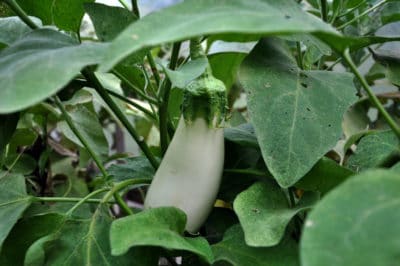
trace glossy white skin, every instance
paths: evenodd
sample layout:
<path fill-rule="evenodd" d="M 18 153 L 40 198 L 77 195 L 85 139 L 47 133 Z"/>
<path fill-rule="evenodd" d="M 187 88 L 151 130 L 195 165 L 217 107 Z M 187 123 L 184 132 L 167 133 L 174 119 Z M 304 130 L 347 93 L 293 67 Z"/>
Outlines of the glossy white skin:
<path fill-rule="evenodd" d="M 145 208 L 151 208 L 165 206 L 173 206 L 181 209 L 187 214 L 187 219 L 186 230 L 195 234 L 204 222 L 212 209 L 216 198 L 220 183 L 223 169 L 224 157 L 224 143 L 223 128 L 213 128 L 207 125 L 206 121 L 202 118 L 198 118 L 188 126 L 182 117 L 181 117 L 175 134 L 149 188 L 144 204 Z"/>

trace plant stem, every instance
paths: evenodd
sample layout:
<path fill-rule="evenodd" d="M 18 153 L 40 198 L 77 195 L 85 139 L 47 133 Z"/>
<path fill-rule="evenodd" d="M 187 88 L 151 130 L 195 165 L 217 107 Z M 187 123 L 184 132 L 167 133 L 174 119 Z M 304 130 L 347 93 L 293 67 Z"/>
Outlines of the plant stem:
<path fill-rule="evenodd" d="M 114 198 L 118 204 L 125 213 L 129 215 L 133 215 L 133 212 L 125 202 L 122 198 L 118 192 L 115 192 L 113 196 L 114 196 Z"/>
<path fill-rule="evenodd" d="M 156 64 L 153 57 L 151 53 L 151 51 L 150 50 L 147 54 L 147 58 L 156 83 L 158 88 L 160 85 L 161 80 L 160 75 L 157 68 Z"/>
<path fill-rule="evenodd" d="M 134 128 L 125 115 L 118 106 L 113 100 L 102 85 L 94 74 L 94 73 L 86 69 L 82 71 L 82 73 L 95 89 L 117 117 L 126 128 L 131 136 L 132 136 L 137 143 L 140 148 L 151 164 L 156 170 L 159 164 L 152 153 L 144 140 L 138 134 Z"/>
<path fill-rule="evenodd" d="M 301 44 L 300 42 L 296 42 L 297 55 L 298 63 L 299 66 L 302 70 L 303 68 L 303 58 L 301 48 Z"/>
<path fill-rule="evenodd" d="M 131 1 L 132 5 L 132 11 L 139 19 L 140 15 L 140 12 L 138 7 L 137 0 L 133 0 Z"/>
<path fill-rule="evenodd" d="M 21 20 L 32 29 L 37 29 L 40 27 L 34 23 L 25 12 L 18 4 L 15 0 L 4 0 L 5 3 L 9 6 L 12 11 L 14 11 Z"/>
<path fill-rule="evenodd" d="M 390 127 L 394 132 L 399 139 L 400 139 L 400 127 L 393 119 L 383 106 L 370 87 L 365 79 L 358 70 L 352 59 L 350 55 L 349 49 L 346 49 L 344 53 L 343 52 L 343 57 L 347 63 L 354 74 L 360 82 L 363 87 L 368 95 L 368 96 L 370 100 L 375 106 L 381 114 Z"/>
<path fill-rule="evenodd" d="M 382 0 L 382 1 L 376 4 L 363 12 L 359 15 L 350 20 L 343 24 L 337 27 L 338 30 L 342 29 L 351 24 L 355 21 L 361 18 L 377 8 L 378 8 L 387 2 L 387 0 Z"/>
<path fill-rule="evenodd" d="M 150 184 L 152 180 L 153 179 L 147 178 L 136 178 L 134 179 L 129 179 L 115 184 L 113 188 L 104 196 L 101 202 L 101 203 L 105 203 L 109 201 L 112 196 L 117 192 L 123 189 L 128 186 L 133 185 L 137 185 Z"/>
<path fill-rule="evenodd" d="M 83 198 L 78 202 L 69 210 L 68 210 L 66 214 L 67 216 L 71 216 L 74 211 L 83 204 L 89 199 L 94 196 L 103 192 L 110 190 L 110 188 L 103 188 L 94 191 L 90 193 L 86 196 Z"/>
<path fill-rule="evenodd" d="M 168 147 L 169 136 L 168 133 L 168 107 L 170 92 L 172 84 L 169 79 L 166 79 L 163 85 L 160 90 L 160 96 L 161 102 L 159 106 L 159 119 L 160 139 L 160 143 L 162 154 L 166 154 L 165 153 Z M 177 63 L 179 57 L 179 53 L 181 42 L 176 42 L 173 46 L 169 68 L 175 71 Z"/>
<path fill-rule="evenodd" d="M 141 90 L 139 89 L 134 85 L 126 78 L 119 72 L 114 69 L 113 71 L 112 69 L 112 73 L 117 76 L 120 80 L 124 81 L 127 85 L 139 95 L 145 99 L 146 100 L 150 102 L 150 103 L 157 104 L 158 102 L 157 100 L 147 95 Z"/>
<path fill-rule="evenodd" d="M 90 146 L 86 139 L 83 136 L 79 130 L 75 127 L 74 123 L 69 115 L 66 110 L 64 106 L 61 102 L 58 96 L 54 96 L 54 99 L 57 106 L 60 110 L 65 120 L 69 127 L 75 135 L 80 141 L 89 153 L 93 159 L 103 176 L 103 178 L 107 178 L 107 172 L 105 168 L 100 159 Z"/>
<path fill-rule="evenodd" d="M 41 202 L 62 202 L 66 203 L 77 202 L 81 201 L 84 198 L 72 197 L 36 197 L 35 196 L 34 201 Z M 103 200 L 101 199 L 89 199 L 85 200 L 85 203 L 99 203 Z M 112 204 L 116 203 L 114 201 L 109 201 L 108 203 Z"/>
<path fill-rule="evenodd" d="M 117 93 L 111 90 L 107 89 L 106 90 L 107 92 L 113 96 L 133 106 L 138 109 L 144 113 L 148 116 L 155 121 L 157 121 L 157 119 L 155 115 L 144 107 L 137 103 L 124 96 Z"/>
<path fill-rule="evenodd" d="M 324 22 L 326 22 L 328 19 L 328 15 L 327 0 L 320 0 L 321 13 L 321 17 Z"/>
<path fill-rule="evenodd" d="M 227 173 L 231 173 L 244 174 L 258 176 L 269 176 L 268 174 L 262 171 L 261 171 L 254 169 L 224 169 L 224 172 Z"/>
<path fill-rule="evenodd" d="M 125 9 L 129 9 L 128 5 L 127 4 L 124 0 L 118 0 L 119 2 Z"/>

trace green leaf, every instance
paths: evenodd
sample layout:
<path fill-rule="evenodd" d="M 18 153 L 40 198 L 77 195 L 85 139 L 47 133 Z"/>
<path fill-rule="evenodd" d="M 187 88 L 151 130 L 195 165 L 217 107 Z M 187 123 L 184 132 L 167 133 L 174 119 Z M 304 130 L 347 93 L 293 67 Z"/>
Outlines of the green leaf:
<path fill-rule="evenodd" d="M 5 162 L 4 163 L 6 168 L 11 172 L 20 174 L 24 175 L 28 175 L 32 173 L 36 169 L 37 165 L 37 163 L 35 159 L 31 156 L 27 154 L 10 154 L 5 158 Z"/>
<path fill-rule="evenodd" d="M 14 42 L 20 38 L 27 33 L 31 31 L 31 29 L 18 17 L 7 17 L 3 18 L 0 18 L 0 43 L 2 43 L 8 45 L 12 44 Z M 41 25 L 41 21 L 36 18 L 32 17 L 31 18 L 37 25 Z"/>
<path fill-rule="evenodd" d="M 53 214 L 40 215 L 27 218 L 20 220 L 14 227 L 6 239 L 2 248 L 0 255 L 0 265 L 9 265 L 18 266 L 23 265 L 24 261 L 24 255 L 30 246 L 32 244 L 40 238 L 52 233 L 60 227 L 60 223 L 64 221 L 64 217 L 62 215 L 53 213 Z"/>
<path fill-rule="evenodd" d="M 77 42 L 66 35 L 56 31 L 48 29 L 42 29 L 31 32 L 15 42 L 8 48 L 3 49 L 0 54 L 0 99 L 0 113 L 7 113 L 17 111 L 23 109 L 41 101 L 57 92 L 72 79 L 76 76 L 83 67 L 97 63 L 101 59 L 105 45 L 100 43 L 94 44 L 84 44 L 78 45 Z"/>
<path fill-rule="evenodd" d="M 191 238 L 182 236 L 186 222 L 186 216 L 183 211 L 172 207 L 160 207 L 146 210 L 140 213 L 119 219 L 113 222 L 111 226 L 110 237 L 111 248 L 113 255 L 121 255 L 127 252 L 131 247 L 140 246 L 157 246 L 169 249 L 185 250 L 196 254 L 203 258 L 207 262 L 211 263 L 213 259 L 211 249 L 206 240 L 201 237 Z"/>
<path fill-rule="evenodd" d="M 87 141 L 89 145 L 98 156 L 104 161 L 108 158 L 108 151 L 109 153 L 108 143 L 103 131 L 102 125 L 100 123 L 96 114 L 88 109 L 83 105 L 78 105 L 74 106 L 68 106 L 68 113 L 74 123 L 75 126 L 82 135 Z M 66 122 L 64 120 L 58 124 L 58 127 L 63 134 L 69 139 L 81 147 L 84 148 L 83 144 L 80 141 L 70 129 Z"/>
<path fill-rule="evenodd" d="M 288 207 L 288 201 L 285 195 L 279 186 L 274 182 L 270 181 L 265 183 L 258 182 L 237 196 L 233 206 L 236 214 L 237 214 L 245 235 L 245 241 L 247 245 L 257 247 L 268 247 L 277 245 L 284 236 L 286 227 L 294 216 L 301 211 L 311 208 L 318 199 L 318 195 L 314 193 L 308 193 L 304 194 L 299 204 L 292 208 Z"/>
<path fill-rule="evenodd" d="M 350 156 L 346 164 L 347 166 L 355 171 L 362 171 L 371 168 L 382 166 L 390 162 L 393 157 L 400 154 L 399 141 L 395 134 L 390 130 L 388 131 L 382 131 L 374 132 L 363 137 L 360 141 L 354 154 Z"/>
<path fill-rule="evenodd" d="M 83 7 L 84 3 L 93 2 L 95 0 L 43 0 L 39 1 L 35 0 L 17 0 L 17 1 L 27 14 L 37 17 L 41 19 L 45 25 L 56 25 L 60 29 L 68 31 L 79 32 L 80 27 L 82 18 L 84 14 L 84 9 Z"/>
<path fill-rule="evenodd" d="M 13 227 L 27 207 L 32 203 L 32 197 L 28 195 L 26 191 L 25 180 L 23 176 L 18 174 L 12 174 L 6 173 L 0 176 L 0 241 L 0 247 L 2 246 L 3 242 Z"/>
<path fill-rule="evenodd" d="M 143 156 L 138 156 L 136 157 L 128 158 L 124 160 L 126 162 L 123 164 L 115 164 L 111 165 L 108 169 L 108 173 L 113 179 L 117 181 L 121 181 L 134 178 L 153 178 L 155 171 L 153 166 L 149 162 L 147 158 Z"/>
<path fill-rule="evenodd" d="M 62 265 L 66 266 L 87 265 L 105 266 L 114 265 L 142 265 L 135 263 L 135 259 L 131 253 L 126 256 L 111 256 L 109 237 L 109 231 L 112 220 L 110 216 L 106 205 L 100 205 L 96 210 L 92 217 L 88 219 L 77 219 L 65 217 L 63 222 L 55 233 L 38 240 L 36 245 L 32 246 L 35 252 L 28 252 L 32 257 L 27 257 L 27 261 L 38 261 L 43 260 L 43 265 Z M 44 258 L 38 257 L 33 253 L 37 253 L 42 249 L 44 252 Z"/>
<path fill-rule="evenodd" d="M 224 82 L 225 85 L 228 90 L 232 87 L 236 80 L 240 64 L 241 64 L 246 55 L 245 53 L 226 52 L 222 53 L 218 53 L 209 55 L 209 60 L 212 70 L 213 75 L 218 79 Z"/>
<path fill-rule="evenodd" d="M 296 187 L 308 191 L 317 191 L 324 195 L 325 194 L 347 179 L 350 176 L 355 173 L 347 168 L 341 166 L 334 161 L 326 157 L 324 157 L 316 163 L 311 170 L 294 185 Z"/>
<path fill-rule="evenodd" d="M 271 0 L 241 0 L 231 1 L 229 5 L 222 1 L 208 0 L 192 0 L 181 3 L 146 16 L 131 25 L 113 41 L 103 63 L 100 67 L 100 71 L 106 71 L 130 54 L 142 48 L 154 46 L 164 43 L 187 39 L 197 36 L 225 33 L 262 34 L 267 35 L 300 32 L 324 32 L 340 36 L 333 28 L 311 15 L 301 10 L 300 6 L 296 5 L 290 0 L 275 1 Z"/>
<path fill-rule="evenodd" d="M 137 20 L 137 16 L 132 12 L 124 8 L 104 5 L 105 4 L 93 3 L 84 4 L 84 8 L 90 17 L 93 23 L 96 33 L 97 37 L 102 41 L 110 41 L 114 39 L 124 28 L 133 22 Z"/>
<path fill-rule="evenodd" d="M 372 53 L 375 60 L 386 68 L 386 76 L 390 82 L 398 86 L 400 86 L 400 80 L 399 76 L 400 72 L 400 55 L 399 57 L 400 46 L 395 44 L 392 44 L 392 45 L 385 49 L 381 49 L 375 52 L 371 50 L 370 50 Z"/>
<path fill-rule="evenodd" d="M 362 173 L 346 181 L 322 199 L 308 216 L 301 241 L 301 259 L 302 265 L 326 265 L 396 265 L 400 256 L 400 243 L 397 237 L 400 233 L 400 223 L 395 222 L 400 220 L 400 202 L 399 198 L 400 188 L 400 180 L 398 174 L 390 170 L 375 170 Z"/>
<path fill-rule="evenodd" d="M 16 129 L 18 123 L 19 117 L 19 113 L 13 113 L 15 114 L 4 115 L 0 115 L 0 153 L 1 153 L 3 149 L 4 149 L 11 139 Z"/>
<path fill-rule="evenodd" d="M 257 148 L 259 147 L 256 135 L 253 127 L 250 123 L 246 123 L 240 125 L 236 127 L 226 128 L 224 130 L 224 135 L 225 139 L 238 144 L 240 145 Z"/>
<path fill-rule="evenodd" d="M 352 80 L 352 76 L 346 73 L 339 73 L 323 71 L 304 71 L 296 67 L 295 61 L 289 54 L 284 43 L 275 39 L 265 39 L 260 42 L 246 59 L 242 65 L 240 73 L 240 79 L 248 95 L 248 106 L 251 118 L 261 149 L 263 157 L 270 171 L 282 187 L 288 187 L 292 185 L 308 172 L 317 161 L 327 152 L 335 146 L 342 133 L 341 124 L 344 113 L 352 103 L 356 101 L 355 90 Z"/>
<path fill-rule="evenodd" d="M 189 83 L 201 75 L 205 70 L 208 64 L 208 63 L 207 59 L 203 58 L 199 58 L 199 59 L 194 60 L 187 63 L 183 65 L 183 66 L 176 70 L 172 70 L 164 66 L 163 67 L 165 73 L 168 77 L 172 84 L 172 87 L 180 88 L 182 89 L 186 87 Z"/>
<path fill-rule="evenodd" d="M 229 262 L 232 266 L 245 266 L 243 265 L 260 266 L 270 265 L 279 266 L 290 266 L 299 265 L 297 250 L 297 245 L 294 240 L 287 238 L 284 239 L 278 246 L 266 248 L 260 248 L 250 247 L 245 244 L 243 232 L 239 225 L 235 225 L 228 229 L 224 236 L 224 240 L 212 246 L 212 248 L 215 258 L 214 262 L 223 261 Z"/>

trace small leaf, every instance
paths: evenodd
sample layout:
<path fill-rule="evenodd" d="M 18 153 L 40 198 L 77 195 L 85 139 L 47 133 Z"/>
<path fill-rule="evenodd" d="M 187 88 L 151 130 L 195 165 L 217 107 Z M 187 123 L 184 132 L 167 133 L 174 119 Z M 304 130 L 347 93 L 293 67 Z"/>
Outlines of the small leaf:
<path fill-rule="evenodd" d="M 324 157 L 315 164 L 311 170 L 294 185 L 297 188 L 302 189 L 308 191 L 317 191 L 324 195 L 344 181 L 350 176 L 354 174 L 354 172 L 347 168 L 341 166 L 334 161 L 326 157 Z"/>
<path fill-rule="evenodd" d="M 155 171 L 154 167 L 150 164 L 147 158 L 143 156 L 138 156 L 136 157 L 128 158 L 124 160 L 126 162 L 123 164 L 115 164 L 111 165 L 108 169 L 108 173 L 113 179 L 117 181 L 121 181 L 134 178 L 153 178 Z"/>
<path fill-rule="evenodd" d="M 186 87 L 189 83 L 201 75 L 205 70 L 208 64 L 208 63 L 207 59 L 203 58 L 199 58 L 199 59 L 194 60 L 187 63 L 183 65 L 183 66 L 176 70 L 172 70 L 168 68 L 163 66 L 165 73 L 168 77 L 172 84 L 172 87 L 180 88 L 182 89 Z"/>
<path fill-rule="evenodd" d="M 28 34 L 0 52 L 0 88 L 0 113 L 8 113 L 24 109 L 41 101 L 57 92 L 72 79 L 76 76 L 83 67 L 97 63 L 102 57 L 102 52 L 105 48 L 105 44 L 84 44 L 78 45 L 77 41 L 62 33 L 48 29 L 39 29 Z M 45 77 L 42 73 L 46 73 Z"/>
<path fill-rule="evenodd" d="M 315 207 L 306 220 L 301 243 L 301 259 L 302 265 L 316 266 L 345 265 L 396 265 L 400 256 L 400 243 L 397 237 L 400 233 L 400 223 L 394 222 L 400 220 L 400 182 L 399 175 L 391 170 L 375 170 L 362 173 L 349 179 L 324 197 Z"/>
<path fill-rule="evenodd" d="M 239 67 L 246 55 L 245 53 L 227 52 L 222 53 L 218 53 L 209 55 L 209 60 L 212 70 L 213 75 L 219 80 L 223 81 L 228 91 L 232 87 L 236 80 L 238 73 Z"/>
<path fill-rule="evenodd" d="M 259 247 L 267 247 L 277 245 L 283 237 L 285 233 L 285 229 L 291 220 L 298 212 L 311 208 L 318 199 L 318 195 L 313 193 L 308 193 L 304 194 L 300 202 L 294 208 L 290 208 L 286 197 L 282 190 L 272 181 L 265 183 L 257 183 L 238 195 L 234 202 L 234 209 L 244 230 L 246 244 L 250 246 Z"/>
<path fill-rule="evenodd" d="M 356 101 L 355 90 L 352 80 L 352 76 L 346 73 L 339 73 L 323 71 L 305 71 L 297 68 L 295 61 L 290 55 L 283 42 L 276 39 L 266 39 L 260 41 L 241 66 L 240 79 L 248 95 L 248 106 L 252 123 L 255 129 L 262 153 L 268 168 L 280 185 L 286 187 L 292 185 L 308 172 L 317 161 L 327 152 L 335 146 L 342 133 L 341 124 L 343 115 L 350 105 Z"/>
<path fill-rule="evenodd" d="M 0 153 L 1 153 L 3 149 L 4 149 L 11 139 L 16 129 L 18 123 L 19 117 L 19 113 L 13 113 L 15 114 L 4 115 L 0 115 Z"/>
<path fill-rule="evenodd" d="M 32 197 L 27 194 L 26 190 L 25 179 L 22 175 L 18 174 L 13 174 L 5 173 L 0 176 L 0 241 L 0 247 L 2 246 L 3 242 L 13 227 L 27 207 L 32 203 Z"/>
<path fill-rule="evenodd" d="M 354 154 L 350 156 L 347 162 L 347 166 L 355 171 L 362 171 L 371 168 L 381 166 L 387 163 L 389 163 L 393 156 L 400 154 L 399 141 L 395 134 L 390 130 L 388 131 L 381 131 L 372 133 L 367 135 L 361 139 Z"/>
<path fill-rule="evenodd" d="M 259 147 L 256 135 L 253 127 L 250 123 L 246 123 L 240 125 L 236 127 L 226 128 L 224 130 L 224 135 L 225 139 L 238 144 L 240 145 L 258 148 Z"/>
<path fill-rule="evenodd" d="M 164 207 L 160 208 L 149 209 L 137 214 L 119 219 L 113 222 L 110 232 L 112 255 L 121 255 L 127 252 L 131 247 L 140 246 L 157 246 L 169 249 L 185 250 L 197 254 L 209 263 L 213 260 L 211 249 L 206 240 L 202 237 L 190 238 L 182 236 L 186 222 L 186 217 L 183 211 L 172 207 Z"/>
<path fill-rule="evenodd" d="M 215 258 L 214 262 L 225 261 L 234 266 L 242 266 L 246 265 L 257 266 L 264 266 L 268 265 L 281 266 L 292 266 L 299 265 L 297 250 L 297 245 L 293 239 L 285 238 L 278 246 L 266 248 L 260 248 L 250 247 L 245 244 L 243 232 L 239 225 L 234 225 L 226 232 L 222 241 L 212 246 L 212 248 Z"/>
<path fill-rule="evenodd" d="M 59 28 L 63 30 L 69 31 L 78 32 L 80 27 L 82 18 L 84 14 L 83 4 L 89 2 L 94 2 L 94 0 L 43 0 L 39 1 L 35 0 L 18 0 L 19 5 L 21 6 L 24 11 L 30 15 L 35 16 L 41 19 L 45 25 L 55 25 Z"/>
<path fill-rule="evenodd" d="M 68 113 L 77 128 L 82 135 L 87 141 L 89 145 L 100 158 L 104 161 L 108 158 L 108 152 L 109 152 L 107 139 L 104 134 L 102 126 L 99 121 L 97 115 L 91 111 L 83 105 L 78 105 L 69 107 Z M 65 121 L 63 121 L 58 124 L 58 127 L 63 134 L 69 139 L 78 145 L 83 148 L 84 146 L 71 130 Z"/>
<path fill-rule="evenodd" d="M 116 37 L 124 28 L 133 22 L 137 20 L 137 16 L 132 12 L 124 8 L 112 6 L 108 6 L 103 4 L 97 3 L 88 3 L 83 6 L 85 10 L 91 18 L 96 32 L 97 37 L 102 41 L 110 41 Z"/>

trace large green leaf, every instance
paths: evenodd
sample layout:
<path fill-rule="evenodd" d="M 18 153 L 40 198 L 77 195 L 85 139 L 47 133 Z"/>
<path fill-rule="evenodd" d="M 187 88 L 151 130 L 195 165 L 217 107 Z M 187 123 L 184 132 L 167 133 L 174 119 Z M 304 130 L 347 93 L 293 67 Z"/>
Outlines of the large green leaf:
<path fill-rule="evenodd" d="M 32 197 L 27 194 L 26 189 L 25 180 L 24 176 L 17 174 L 11 174 L 5 173 L 0 175 L 0 241 L 0 248 L 1 246 L 14 225 L 18 220 L 27 207 L 32 203 Z"/>
<path fill-rule="evenodd" d="M 185 39 L 201 35 L 224 33 L 265 34 L 280 34 L 298 32 L 328 32 L 332 34 L 337 34 L 334 29 L 316 18 L 302 11 L 300 7 L 289 0 L 282 0 L 278 1 L 272 0 L 239 0 L 229 1 L 229 5 L 225 1 L 211 0 L 190 0 L 147 16 L 128 27 L 112 44 L 101 67 L 101 71 L 106 71 L 130 54 L 142 48 Z"/>
<path fill-rule="evenodd" d="M 106 71 L 131 54 L 141 49 L 175 41 L 187 39 L 201 35 L 224 34 L 231 33 L 249 35 L 278 35 L 296 33 L 312 33 L 331 45 L 335 50 L 342 51 L 350 45 L 354 50 L 374 43 L 383 42 L 390 40 L 396 40 L 400 38 L 389 38 L 370 36 L 358 38 L 342 36 L 330 26 L 317 18 L 305 12 L 291 0 L 251 0 L 231 0 L 228 5 L 226 1 L 213 0 L 189 0 L 146 16 L 128 27 L 114 40 L 107 53 L 99 71 Z"/>
<path fill-rule="evenodd" d="M 223 53 L 219 53 L 213 54 L 209 56 L 209 60 L 212 70 L 214 76 L 219 80 L 223 81 L 228 90 L 230 89 L 235 82 L 237 77 L 239 67 L 246 55 L 245 53 L 229 52 L 225 52 Z"/>
<path fill-rule="evenodd" d="M 301 257 L 302 265 L 312 266 L 346 265 L 397 265 L 400 257 L 400 242 L 398 236 L 400 232 L 400 208 L 400 179 L 398 174 L 392 170 L 374 170 L 357 175 L 345 182 L 330 193 L 317 205 L 307 218 L 301 242 Z"/>
<path fill-rule="evenodd" d="M 105 47 L 105 44 L 84 44 L 80 45 L 68 36 L 59 32 L 48 29 L 42 29 L 31 32 L 11 45 L 0 53 L 0 96 L 0 113 L 7 113 L 23 109 L 39 102 L 57 92 L 72 79 L 76 76 L 83 67 L 97 63 L 102 57 L 102 53 Z"/>
<path fill-rule="evenodd" d="M 297 245 L 293 239 L 285 238 L 278 246 L 266 248 L 260 248 L 250 247 L 245 244 L 243 232 L 239 225 L 234 225 L 226 232 L 222 241 L 212 246 L 212 248 L 215 258 L 214 262 L 225 261 L 234 266 L 243 266 L 247 265 L 256 266 L 264 266 L 268 265 L 281 266 L 290 266 L 299 265 L 298 258 Z"/>
<path fill-rule="evenodd" d="M 45 25 L 55 25 L 59 28 L 63 30 L 70 31 L 79 32 L 80 27 L 82 18 L 84 14 L 84 10 L 83 5 L 88 2 L 94 2 L 94 0 L 39 0 L 41 1 L 33 0 L 16 0 L 24 10 L 26 12 L 30 15 L 35 16 L 41 19 Z"/>
<path fill-rule="evenodd" d="M 89 3 L 85 5 L 85 9 L 92 21 L 96 32 L 97 37 L 102 41 L 109 41 L 113 39 L 127 26 L 131 23 L 137 20 L 137 16 L 132 12 L 126 9 L 119 7 L 109 6 L 97 3 Z"/>
<path fill-rule="evenodd" d="M 342 133 L 341 126 L 343 115 L 350 105 L 357 100 L 351 74 L 322 71 L 304 71 L 298 68 L 283 42 L 275 39 L 263 39 L 257 45 L 241 66 L 240 79 L 248 95 L 248 106 L 250 114 L 262 152 L 263 157 L 270 171 L 281 186 L 286 187 L 292 185 L 311 169 L 314 164 L 327 152 L 335 146 Z"/>
<path fill-rule="evenodd" d="M 186 222 L 186 216 L 183 211 L 172 207 L 162 207 L 147 210 L 137 214 L 119 219 L 113 222 L 111 226 L 110 235 L 111 247 L 113 255 L 121 255 L 127 252 L 131 247 L 144 246 L 157 246 L 172 249 L 184 250 L 192 252 L 198 255 L 210 263 L 213 259 L 211 249 L 206 240 L 202 237 L 190 238 L 182 236 Z"/>
<path fill-rule="evenodd" d="M 390 131 L 380 131 L 372 133 L 367 135 L 361 139 L 354 154 L 349 158 L 347 162 L 347 166 L 355 171 L 360 171 L 375 167 L 381 166 L 386 163 L 390 163 L 390 159 L 392 159 L 392 157 L 400 154 L 399 140 L 393 132 L 389 130 Z"/>
<path fill-rule="evenodd" d="M 3 247 L 0 254 L 0 265 L 5 265 L 22 266 L 24 262 L 24 255 L 28 249 L 30 245 L 34 243 L 38 239 L 52 233 L 60 227 L 60 223 L 64 221 L 64 216 L 60 214 L 50 213 L 52 214 L 41 215 L 35 216 L 20 220 L 15 226 L 6 239 Z"/>
<path fill-rule="evenodd" d="M 135 265 L 144 265 L 137 262 L 140 258 L 135 258 L 131 252 L 123 256 L 112 256 L 111 253 L 109 238 L 109 230 L 112 220 L 105 205 L 100 205 L 96 210 L 92 217 L 88 219 L 76 219 L 65 216 L 63 221 L 54 233 L 38 240 L 32 245 L 28 251 L 25 261 L 25 265 L 72 265 L 95 265 L 101 266 L 118 265 L 122 266 Z"/>
<path fill-rule="evenodd" d="M 308 193 L 304 194 L 299 204 L 292 208 L 289 207 L 287 199 L 284 193 L 277 184 L 271 181 L 266 183 L 256 183 L 246 190 L 237 196 L 234 202 L 234 209 L 238 217 L 244 231 L 246 244 L 250 246 L 259 247 L 267 247 L 277 245 L 284 236 L 286 227 L 293 217 L 299 212 L 311 208 L 318 199 L 318 195 L 313 193 Z"/>
<path fill-rule="evenodd" d="M 75 106 L 68 106 L 68 114 L 74 123 L 74 124 L 78 130 L 86 140 L 95 153 L 104 161 L 108 158 L 109 149 L 107 140 L 103 131 L 102 125 L 100 123 L 96 114 L 88 109 L 83 105 L 80 104 Z M 63 134 L 69 139 L 84 149 L 84 146 L 71 130 L 65 121 L 63 121 L 58 124 L 58 127 Z"/>
<path fill-rule="evenodd" d="M 31 29 L 18 17 L 7 17 L 3 18 L 0 18 L 0 43 L 7 44 L 5 45 L 9 45 L 11 44 L 17 40 L 22 36 L 31 31 Z M 36 23 L 39 25 L 41 24 L 40 20 L 39 20 L 35 18 L 30 18 Z"/>

